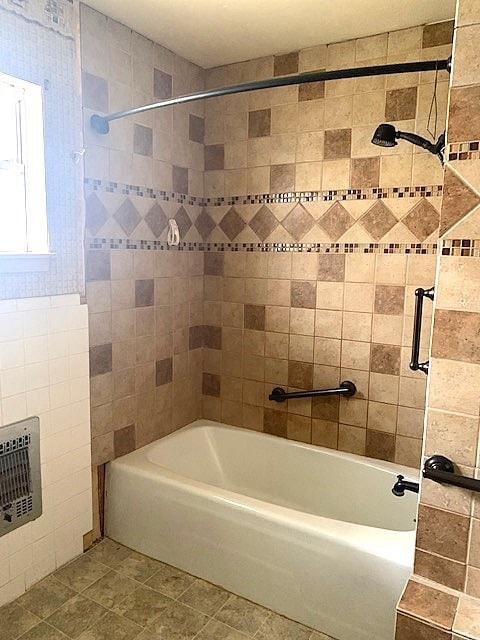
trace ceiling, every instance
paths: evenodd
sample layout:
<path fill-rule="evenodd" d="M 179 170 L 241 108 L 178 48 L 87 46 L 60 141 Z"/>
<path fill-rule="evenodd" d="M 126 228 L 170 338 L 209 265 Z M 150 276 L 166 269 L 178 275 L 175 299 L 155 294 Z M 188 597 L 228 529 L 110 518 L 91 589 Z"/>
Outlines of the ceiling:
<path fill-rule="evenodd" d="M 86 0 L 87 4 L 107 15 L 112 17 L 202 67 L 207 68 L 273 54 L 284 53 L 316 45 L 345 40 L 453 18 L 456 0 L 137 0 L 130 2 L 123 0 Z"/>

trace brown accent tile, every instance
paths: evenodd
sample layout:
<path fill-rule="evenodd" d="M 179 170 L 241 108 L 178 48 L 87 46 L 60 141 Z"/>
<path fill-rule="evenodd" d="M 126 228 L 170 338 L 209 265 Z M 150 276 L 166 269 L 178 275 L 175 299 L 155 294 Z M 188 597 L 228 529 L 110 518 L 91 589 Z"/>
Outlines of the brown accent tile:
<path fill-rule="evenodd" d="M 422 199 L 402 220 L 402 223 L 422 242 L 438 228 L 440 220 L 440 217 L 437 211 L 426 199 Z"/>
<path fill-rule="evenodd" d="M 131 235 L 141 221 L 141 217 L 130 199 L 131 198 L 126 198 L 122 204 L 114 214 L 114 218 L 119 224 L 127 236 Z"/>
<path fill-rule="evenodd" d="M 196 325 L 198 326 L 189 327 L 189 349 L 191 350 L 203 347 L 204 339 L 204 329 L 203 325 Z"/>
<path fill-rule="evenodd" d="M 417 536 L 417 546 L 421 549 L 427 551 L 461 562 L 466 562 L 470 518 L 424 505 L 420 503 L 418 515 Z"/>
<path fill-rule="evenodd" d="M 167 358 L 156 362 L 155 369 L 155 383 L 157 387 L 170 383 L 173 379 L 173 358 Z"/>
<path fill-rule="evenodd" d="M 415 559 L 414 572 L 418 575 L 422 576 L 428 579 L 456 590 L 463 591 L 465 585 L 466 571 L 466 565 L 462 563 L 457 562 L 417 549 L 415 555 Z"/>
<path fill-rule="evenodd" d="M 374 458 L 394 462 L 395 458 L 395 435 L 390 433 L 374 431 L 367 428 L 366 437 L 366 456 Z"/>
<path fill-rule="evenodd" d="M 293 361 L 289 361 L 288 366 L 288 386 L 307 390 L 312 388 L 313 380 L 313 363 L 308 363 Z"/>
<path fill-rule="evenodd" d="M 153 133 L 152 128 L 137 124 L 134 124 L 134 128 L 133 149 L 134 153 L 148 157 L 152 157 L 153 151 Z"/>
<path fill-rule="evenodd" d="M 114 431 L 114 452 L 115 458 L 125 455 L 135 450 L 135 426 L 136 425 L 132 424 L 121 429 Z"/>
<path fill-rule="evenodd" d="M 374 309 L 375 313 L 387 315 L 402 315 L 404 311 L 405 293 L 405 287 L 392 285 L 376 285 L 375 290 L 375 294 Z"/>
<path fill-rule="evenodd" d="M 318 254 L 318 265 L 317 280 L 324 282 L 343 282 L 345 277 L 345 254 Z"/>
<path fill-rule="evenodd" d="M 351 162 L 351 171 L 350 184 L 351 188 L 371 188 L 379 186 L 380 176 L 380 157 L 372 157 L 370 158 L 353 158 Z"/>
<path fill-rule="evenodd" d="M 270 192 L 273 193 L 292 192 L 295 188 L 295 164 L 282 164 L 278 165 L 272 165 L 270 169 Z"/>
<path fill-rule="evenodd" d="M 246 224 L 242 217 L 239 215 L 234 207 L 231 207 L 224 217 L 222 219 L 219 224 L 220 227 L 230 241 L 233 241 L 241 232 L 245 228 Z"/>
<path fill-rule="evenodd" d="M 158 238 L 166 228 L 168 224 L 168 220 L 166 215 L 162 208 L 156 202 L 151 208 L 146 215 L 144 219 L 146 223 L 156 238 Z"/>
<path fill-rule="evenodd" d="M 315 309 L 316 303 L 316 283 L 308 281 L 291 281 L 290 285 L 291 287 L 291 306 L 297 308 Z"/>
<path fill-rule="evenodd" d="M 185 235 L 192 226 L 192 222 L 188 214 L 182 205 L 175 214 L 174 218 L 177 223 L 179 230 L 180 235 L 180 239 L 183 239 Z"/>
<path fill-rule="evenodd" d="M 270 136 L 271 132 L 271 109 L 261 109 L 263 110 L 250 111 L 248 115 L 248 137 L 252 138 Z"/>
<path fill-rule="evenodd" d="M 278 411 L 268 408 L 264 408 L 263 425 L 263 429 L 264 433 L 283 437 L 287 437 L 287 432 L 288 414 L 283 411 Z"/>
<path fill-rule="evenodd" d="M 427 25 L 425 25 L 423 29 L 422 48 L 428 48 L 453 43 L 454 20 L 449 21 L 445 21 Z"/>
<path fill-rule="evenodd" d="M 110 280 L 111 276 L 110 261 L 110 251 L 96 250 L 89 250 L 86 254 L 86 282 Z"/>
<path fill-rule="evenodd" d="M 353 226 L 355 222 L 353 218 L 339 202 L 335 202 L 323 215 L 319 220 L 318 223 L 327 233 L 332 241 L 336 241 Z"/>
<path fill-rule="evenodd" d="M 210 215 L 207 211 L 205 207 L 203 207 L 199 216 L 195 219 L 194 225 L 200 234 L 203 240 L 205 241 L 216 226 L 216 224 Z"/>
<path fill-rule="evenodd" d="M 313 218 L 305 209 L 301 204 L 297 204 L 291 212 L 286 217 L 282 223 L 283 226 L 290 235 L 298 242 L 311 230 L 315 223 Z"/>
<path fill-rule="evenodd" d="M 477 108 L 480 101 L 480 84 L 467 87 L 452 87 L 450 95 L 450 103 L 448 123 L 448 139 L 449 143 L 480 139 L 480 110 Z"/>
<path fill-rule="evenodd" d="M 205 275 L 222 276 L 224 275 L 224 258 L 225 254 L 222 252 L 204 252 L 204 271 Z"/>
<path fill-rule="evenodd" d="M 135 307 L 145 307 L 154 305 L 154 279 L 147 279 L 143 280 L 135 280 Z"/>
<path fill-rule="evenodd" d="M 204 347 L 209 349 L 213 349 L 222 350 L 222 328 L 214 326 L 206 325 L 204 328 Z"/>
<path fill-rule="evenodd" d="M 480 198 L 472 191 L 447 167 L 445 173 L 441 215 L 440 229 L 439 233 L 442 235 L 480 203 Z"/>
<path fill-rule="evenodd" d="M 250 221 L 249 226 L 255 233 L 262 242 L 278 227 L 278 221 L 268 207 L 264 205 L 261 208 Z"/>
<path fill-rule="evenodd" d="M 370 370 L 377 373 L 381 373 L 393 375 L 400 375 L 401 346 L 399 346 L 380 344 L 371 344 L 371 353 Z"/>
<path fill-rule="evenodd" d="M 205 130 L 205 119 L 192 114 L 189 114 L 189 140 L 200 143 L 204 144 Z"/>
<path fill-rule="evenodd" d="M 202 386 L 202 394 L 207 396 L 220 397 L 221 387 L 221 380 L 219 375 L 215 374 L 207 373 L 203 373 Z"/>
<path fill-rule="evenodd" d="M 480 363 L 480 313 L 436 309 L 434 319 L 434 329 L 432 347 L 432 355 L 435 357 L 478 364 Z"/>
<path fill-rule="evenodd" d="M 395 226 L 397 220 L 388 207 L 381 201 L 377 201 L 362 217 L 359 222 L 372 237 L 376 241 L 378 241 Z"/>
<path fill-rule="evenodd" d="M 244 304 L 244 329 L 251 329 L 259 331 L 265 331 L 265 305 Z"/>
<path fill-rule="evenodd" d="M 173 191 L 177 193 L 188 194 L 188 169 L 180 166 L 172 165 L 172 187 Z"/>
<path fill-rule="evenodd" d="M 274 76 L 280 76 L 298 73 L 299 63 L 299 52 L 290 52 L 290 53 L 279 55 L 274 56 Z"/>
<path fill-rule="evenodd" d="M 317 82 L 312 82 L 299 85 L 299 91 L 298 98 L 299 102 L 306 101 L 315 100 L 324 98 L 325 94 L 325 81 L 319 81 Z"/>
<path fill-rule="evenodd" d="M 96 234 L 105 223 L 109 216 L 107 209 L 98 197 L 97 193 L 93 192 L 86 198 L 85 205 L 85 223 L 86 227 L 92 234 Z"/>
<path fill-rule="evenodd" d="M 351 154 L 351 145 L 352 131 L 349 127 L 348 129 L 334 129 L 325 131 L 324 146 L 324 160 L 333 160 L 343 158 L 350 158 Z"/>
<path fill-rule="evenodd" d="M 395 640 L 451 640 L 451 634 L 427 623 L 410 617 L 403 614 L 397 614 Z"/>
<path fill-rule="evenodd" d="M 312 398 L 312 418 L 320 419 L 334 423 L 338 423 L 339 419 L 339 409 L 340 403 L 338 397 L 316 397 Z"/>
<path fill-rule="evenodd" d="M 386 92 L 385 119 L 390 122 L 394 121 L 415 119 L 416 115 L 417 95 L 417 87 L 410 87 L 406 88 L 394 89 Z"/>
<path fill-rule="evenodd" d="M 107 373 L 112 371 L 112 344 L 110 343 L 91 347 L 89 352 L 90 354 L 90 375 L 91 377 Z"/>
<path fill-rule="evenodd" d="M 205 171 L 214 170 L 224 170 L 224 157 L 225 153 L 223 144 L 214 144 L 212 145 L 205 145 L 204 150 L 204 155 Z"/>
<path fill-rule="evenodd" d="M 154 71 L 153 93 L 155 98 L 166 99 L 172 97 L 172 76 L 160 70 L 155 68 Z"/>
<path fill-rule="evenodd" d="M 104 113 L 108 113 L 109 109 L 109 97 L 108 84 L 106 79 L 91 74 L 85 71 L 82 71 L 82 97 L 83 105 L 85 108 Z"/>
<path fill-rule="evenodd" d="M 431 622 L 447 630 L 451 630 L 458 602 L 458 597 L 444 592 L 413 580 L 409 581 L 397 608 L 403 612 L 423 619 Z"/>

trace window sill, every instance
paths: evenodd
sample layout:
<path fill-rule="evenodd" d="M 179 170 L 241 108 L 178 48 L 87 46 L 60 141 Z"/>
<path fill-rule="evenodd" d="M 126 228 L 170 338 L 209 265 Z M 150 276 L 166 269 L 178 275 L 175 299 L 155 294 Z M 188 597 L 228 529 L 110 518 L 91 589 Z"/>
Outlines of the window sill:
<path fill-rule="evenodd" d="M 41 254 L 39 253 L 26 253 L 22 254 L 0 253 L 0 274 L 9 273 L 43 272 L 49 271 L 50 259 L 56 254 L 50 253 Z"/>

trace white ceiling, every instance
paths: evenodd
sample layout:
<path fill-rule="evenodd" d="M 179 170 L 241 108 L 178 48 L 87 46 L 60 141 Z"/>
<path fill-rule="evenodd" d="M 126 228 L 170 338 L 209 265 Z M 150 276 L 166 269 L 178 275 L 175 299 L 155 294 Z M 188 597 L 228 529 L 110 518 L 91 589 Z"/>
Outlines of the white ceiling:
<path fill-rule="evenodd" d="M 320 44 L 330 43 L 453 18 L 455 9 L 455 0 L 134 0 L 86 0 L 87 4 L 125 24 L 142 34 L 201 66 L 207 68 L 273 54 L 284 53 Z"/>

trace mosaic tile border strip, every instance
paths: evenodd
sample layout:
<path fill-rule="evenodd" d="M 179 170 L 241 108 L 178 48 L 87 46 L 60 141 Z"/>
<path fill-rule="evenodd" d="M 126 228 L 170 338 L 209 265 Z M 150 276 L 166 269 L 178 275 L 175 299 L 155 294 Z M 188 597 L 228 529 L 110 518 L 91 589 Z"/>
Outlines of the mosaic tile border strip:
<path fill-rule="evenodd" d="M 318 202 L 399 198 L 407 198 L 441 196 L 443 189 L 443 185 L 393 187 L 385 188 L 355 189 L 303 192 L 286 192 L 282 193 L 210 198 L 157 190 L 149 187 L 85 178 L 85 190 L 89 192 L 100 191 L 128 196 L 134 196 L 176 202 L 182 204 L 204 206 L 227 206 L 257 204 L 276 204 L 302 202 Z"/>
<path fill-rule="evenodd" d="M 14 13 L 22 17 L 27 20 L 38 23 L 42 26 L 52 30 L 65 37 L 73 39 L 75 35 L 75 8 L 73 0 L 43 0 L 43 2 L 29 2 L 26 0 L 0 0 L 0 9 Z"/>
<path fill-rule="evenodd" d="M 177 247 L 170 247 L 166 242 L 160 241 L 119 239 L 95 238 L 87 243 L 87 250 L 115 250 L 122 249 L 160 251 L 191 251 L 214 252 L 293 252 L 316 253 L 352 253 L 363 254 L 367 253 L 384 254 L 412 254 L 435 255 L 438 248 L 438 244 L 363 243 L 221 243 L 181 242 Z"/>
<path fill-rule="evenodd" d="M 480 239 L 448 239 L 443 241 L 442 246 L 441 255 L 444 256 L 469 257 L 473 257 L 480 258 Z"/>
<path fill-rule="evenodd" d="M 447 156 L 449 161 L 462 160 L 476 160 L 480 159 L 480 141 L 470 141 L 466 142 L 454 143 L 448 145 L 448 149 Z"/>

